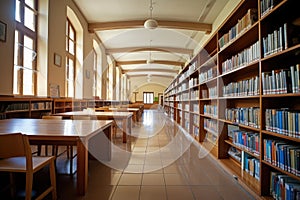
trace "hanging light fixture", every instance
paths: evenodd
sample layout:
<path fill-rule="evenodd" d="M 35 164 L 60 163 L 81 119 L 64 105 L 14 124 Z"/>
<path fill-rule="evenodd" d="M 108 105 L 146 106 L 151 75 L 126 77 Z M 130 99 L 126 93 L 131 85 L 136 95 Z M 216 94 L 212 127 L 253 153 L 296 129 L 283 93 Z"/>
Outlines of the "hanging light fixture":
<path fill-rule="evenodd" d="M 152 18 L 153 5 L 152 0 L 150 0 L 150 4 L 149 8 L 150 12 L 150 18 L 145 21 L 144 23 L 144 27 L 147 29 L 154 29 L 158 27 L 158 22 Z"/>

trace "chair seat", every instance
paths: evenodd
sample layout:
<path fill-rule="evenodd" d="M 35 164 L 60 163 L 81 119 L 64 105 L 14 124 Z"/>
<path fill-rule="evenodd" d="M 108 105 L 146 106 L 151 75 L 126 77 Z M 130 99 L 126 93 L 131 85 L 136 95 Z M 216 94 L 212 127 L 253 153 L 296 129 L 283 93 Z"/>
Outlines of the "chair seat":
<path fill-rule="evenodd" d="M 11 157 L 13 158 L 0 159 L 0 171 L 17 172 L 26 172 L 26 158 L 24 157 Z M 49 156 L 47 157 L 32 157 L 33 168 L 33 172 L 35 172 L 47 165 L 51 160 L 55 158 L 54 156 Z"/>

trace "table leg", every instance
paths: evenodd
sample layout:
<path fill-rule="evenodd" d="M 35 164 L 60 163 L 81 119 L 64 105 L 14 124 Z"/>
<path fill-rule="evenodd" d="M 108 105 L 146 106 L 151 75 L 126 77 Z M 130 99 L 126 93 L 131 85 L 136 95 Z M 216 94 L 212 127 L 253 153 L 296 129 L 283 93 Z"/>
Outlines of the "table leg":
<path fill-rule="evenodd" d="M 79 140 L 77 143 L 77 193 L 80 195 L 85 195 L 86 191 L 87 191 L 88 179 L 88 151 L 86 147 L 87 143 L 87 142 L 84 143 L 83 141 Z"/>
<path fill-rule="evenodd" d="M 126 143 L 127 142 L 127 138 L 126 133 L 127 135 L 126 131 L 127 133 L 127 119 L 123 119 L 122 122 L 122 126 L 123 126 L 122 130 L 123 136 L 123 143 Z"/>

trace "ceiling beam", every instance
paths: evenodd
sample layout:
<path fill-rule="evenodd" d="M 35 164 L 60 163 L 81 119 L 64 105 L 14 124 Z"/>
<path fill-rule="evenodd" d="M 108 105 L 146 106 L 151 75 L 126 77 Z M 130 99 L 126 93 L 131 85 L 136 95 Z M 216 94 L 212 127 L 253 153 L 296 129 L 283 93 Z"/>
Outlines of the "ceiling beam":
<path fill-rule="evenodd" d="M 175 69 L 154 69 L 156 68 L 142 69 L 137 68 L 135 69 L 128 69 L 124 70 L 123 68 L 122 73 L 133 72 L 151 72 L 149 71 L 153 72 L 156 71 L 154 72 L 170 73 L 177 73 L 178 75 L 179 70 Z"/>
<path fill-rule="evenodd" d="M 144 27 L 144 24 L 145 20 L 135 20 L 131 21 L 125 21 L 105 22 L 100 22 L 90 23 L 88 24 L 88 28 L 89 32 L 102 31 L 106 30 L 125 29 L 136 28 L 140 28 Z M 212 24 L 203 23 L 195 22 L 175 21 L 157 20 L 159 29 L 160 28 L 181 29 L 199 31 L 203 31 L 207 34 L 211 33 L 212 29 Z"/>
<path fill-rule="evenodd" d="M 126 47 L 124 48 L 120 48 L 106 49 L 106 54 L 121 53 L 125 52 L 128 53 L 132 52 L 149 51 L 155 51 L 168 52 L 184 54 L 192 55 L 193 53 L 193 49 L 178 48 L 168 47 Z"/>
<path fill-rule="evenodd" d="M 151 74 L 151 77 L 161 77 L 170 78 L 174 78 L 175 76 L 174 75 L 166 74 L 160 74 L 162 75 L 158 74 Z M 128 74 L 126 75 L 130 78 L 137 77 L 143 77 L 147 78 L 148 74 L 142 74 L 128 75 Z"/>
<path fill-rule="evenodd" d="M 186 64 L 183 62 L 174 61 L 160 60 L 152 60 L 154 61 L 150 64 L 158 64 L 169 65 L 180 66 L 182 67 Z M 147 60 L 133 60 L 131 61 L 116 61 L 116 66 L 128 65 L 143 64 L 147 64 Z"/>

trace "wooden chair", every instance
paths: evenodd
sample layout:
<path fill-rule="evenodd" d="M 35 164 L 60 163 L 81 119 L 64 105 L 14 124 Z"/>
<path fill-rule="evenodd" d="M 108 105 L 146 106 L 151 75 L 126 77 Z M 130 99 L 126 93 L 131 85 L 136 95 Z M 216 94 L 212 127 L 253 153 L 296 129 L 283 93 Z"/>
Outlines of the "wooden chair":
<path fill-rule="evenodd" d="M 20 133 L 0 133 L 0 172 L 21 173 L 26 173 L 26 193 L 25 200 L 31 200 L 32 193 L 33 179 L 33 174 L 43 168 L 49 165 L 50 177 L 50 186 L 35 199 L 42 199 L 52 192 L 52 198 L 53 200 L 57 199 L 56 186 L 56 178 L 54 161 L 55 157 L 54 156 L 44 157 L 32 156 L 31 150 L 28 138 L 29 137 Z"/>
<path fill-rule="evenodd" d="M 46 115 L 41 117 L 43 118 L 41 119 L 54 120 L 62 120 L 62 116 L 56 116 Z M 58 151 L 58 146 L 54 145 L 52 145 L 52 155 L 53 155 L 57 156 L 58 152 L 57 149 Z M 42 155 L 41 154 L 42 146 L 38 144 L 37 147 L 38 150 L 37 151 L 38 156 Z M 48 156 L 48 145 L 45 145 L 45 156 Z"/>

